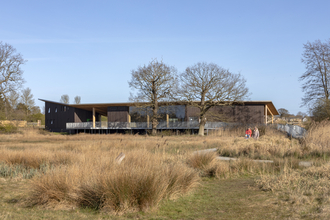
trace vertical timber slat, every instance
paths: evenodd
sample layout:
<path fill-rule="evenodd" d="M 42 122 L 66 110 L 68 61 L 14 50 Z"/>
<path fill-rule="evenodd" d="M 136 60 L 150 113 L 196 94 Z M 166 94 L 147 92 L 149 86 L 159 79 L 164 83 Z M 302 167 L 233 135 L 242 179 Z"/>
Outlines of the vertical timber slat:
<path fill-rule="evenodd" d="M 167 129 L 168 127 L 169 129 L 169 114 L 166 114 Z"/>
<path fill-rule="evenodd" d="M 95 108 L 93 108 L 93 128 L 95 128 Z"/>
<path fill-rule="evenodd" d="M 267 108 L 268 108 L 266 103 L 265 106 L 265 123 L 267 126 Z"/>

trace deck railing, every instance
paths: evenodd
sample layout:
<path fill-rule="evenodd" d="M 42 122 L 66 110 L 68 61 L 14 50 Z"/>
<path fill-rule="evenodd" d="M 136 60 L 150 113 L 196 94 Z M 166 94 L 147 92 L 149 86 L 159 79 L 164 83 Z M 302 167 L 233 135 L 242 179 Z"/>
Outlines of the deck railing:
<path fill-rule="evenodd" d="M 301 127 L 296 125 L 290 125 L 288 124 L 284 125 L 278 124 L 277 127 L 277 129 L 282 131 L 287 132 L 287 134 L 295 138 L 300 138 L 304 137 L 306 133 L 306 129 L 305 129 Z"/>
<path fill-rule="evenodd" d="M 152 127 L 152 123 L 150 122 L 130 122 L 132 123 L 126 122 L 95 122 L 95 128 L 93 128 L 93 122 L 82 122 L 78 123 L 66 123 L 66 129 L 151 129 Z M 199 127 L 199 123 L 194 121 L 195 122 L 159 122 L 157 126 L 157 129 L 198 129 Z M 220 122 L 207 122 L 205 126 L 205 129 L 213 129 L 226 126 L 226 123 Z"/>

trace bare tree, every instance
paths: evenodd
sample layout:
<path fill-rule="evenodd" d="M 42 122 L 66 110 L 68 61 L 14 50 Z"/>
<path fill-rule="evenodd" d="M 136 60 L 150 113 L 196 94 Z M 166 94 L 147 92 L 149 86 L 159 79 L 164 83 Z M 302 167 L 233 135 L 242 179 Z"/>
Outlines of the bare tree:
<path fill-rule="evenodd" d="M 18 118 L 16 116 L 16 108 L 19 102 L 20 97 L 19 92 L 18 94 L 15 90 L 11 90 L 13 91 L 10 91 L 7 97 L 6 109 L 7 113 L 6 112 L 7 118 L 8 119 Z"/>
<path fill-rule="evenodd" d="M 319 99 L 325 99 L 325 103 L 329 101 L 330 77 L 330 39 L 324 43 L 318 40 L 312 43 L 308 42 L 304 45 L 304 49 L 302 61 L 306 67 L 306 71 L 299 79 L 304 82 L 302 88 L 305 93 L 305 95 L 302 100 L 304 105 L 310 104 L 311 102 L 315 102 Z"/>
<path fill-rule="evenodd" d="M 76 96 L 75 98 L 74 96 L 74 100 L 75 104 L 80 104 L 81 102 L 81 97 L 80 96 Z"/>
<path fill-rule="evenodd" d="M 19 101 L 20 96 L 19 93 L 18 93 L 14 90 L 12 90 L 9 94 L 7 98 L 7 99 L 9 102 L 11 109 L 15 109 Z"/>
<path fill-rule="evenodd" d="M 33 94 L 31 93 L 31 89 L 29 88 L 27 88 L 23 90 L 21 96 L 21 103 L 25 105 L 26 107 L 26 116 L 30 115 L 28 114 L 31 113 L 32 113 L 32 111 L 35 105 L 35 102 L 33 98 Z"/>
<path fill-rule="evenodd" d="M 132 76 L 131 81 L 129 81 L 129 85 L 133 90 L 137 90 L 137 93 L 135 95 L 131 94 L 130 101 L 135 102 L 137 106 L 142 107 L 147 110 L 148 115 L 150 109 L 150 113 L 152 125 L 152 134 L 156 134 L 157 130 L 158 120 L 160 116 L 158 111 L 160 102 L 169 101 L 173 95 L 174 92 L 177 88 L 177 80 L 176 70 L 173 66 L 169 66 L 165 64 L 161 61 L 154 59 L 146 66 L 139 67 L 131 72 Z"/>
<path fill-rule="evenodd" d="M 300 111 L 295 115 L 297 116 L 306 117 L 308 115 L 305 113 Z"/>
<path fill-rule="evenodd" d="M 180 94 L 182 101 L 186 102 L 191 106 L 196 107 L 200 110 L 199 115 L 199 119 L 200 123 L 199 128 L 199 135 L 204 135 L 204 130 L 206 122 L 206 115 L 212 107 L 222 105 L 231 105 L 235 102 L 241 101 L 248 96 L 248 89 L 245 84 L 246 80 L 239 74 L 232 73 L 228 70 L 224 69 L 216 64 L 212 63 L 199 62 L 199 63 L 187 68 L 180 76 L 182 84 Z"/>
<path fill-rule="evenodd" d="M 60 101 L 61 102 L 67 104 L 69 104 L 69 97 L 66 93 L 65 95 L 62 95 Z"/>
<path fill-rule="evenodd" d="M 7 106 L 8 102 L 8 93 L 12 91 L 17 91 L 18 88 L 23 84 L 24 80 L 22 77 L 23 72 L 21 69 L 21 65 L 25 63 L 26 62 L 19 53 L 16 53 L 16 49 L 12 46 L 6 43 L 5 44 L 0 41 L 0 95 L 4 100 L 6 114 L 7 114 L 8 108 L 10 106 Z"/>
<path fill-rule="evenodd" d="M 318 99 L 314 104 L 312 108 L 310 110 L 314 120 L 317 121 L 329 120 L 330 118 L 330 101 L 325 99 Z"/>
<path fill-rule="evenodd" d="M 289 111 L 287 109 L 283 108 L 279 108 L 278 111 L 280 115 L 280 117 L 286 117 L 290 115 Z"/>

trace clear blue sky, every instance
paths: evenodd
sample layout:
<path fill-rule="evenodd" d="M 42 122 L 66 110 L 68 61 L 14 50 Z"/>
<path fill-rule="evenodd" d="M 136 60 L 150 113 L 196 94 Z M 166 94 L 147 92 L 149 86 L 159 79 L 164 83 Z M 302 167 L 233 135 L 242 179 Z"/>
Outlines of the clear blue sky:
<path fill-rule="evenodd" d="M 183 0 L 117 1 L 62 1 L 26 0 L 19 1 L 11 0 L 1 2 L 0 41 L 13 45 L 28 62 L 23 66 L 25 82 L 24 87 L 30 87 L 38 105 L 42 106 L 43 102 L 37 101 L 38 98 L 56 101 L 60 100 L 61 95 L 68 94 L 72 104 L 74 96 L 79 95 L 83 103 L 127 102 L 130 91 L 128 85 L 131 75 L 131 70 L 148 63 L 153 58 L 163 59 L 164 62 L 177 68 L 180 74 L 186 67 L 202 61 L 215 63 L 236 73 L 240 72 L 245 77 L 251 93 L 250 100 L 272 100 L 276 108 L 286 108 L 291 113 L 306 112 L 306 108 L 300 108 L 303 93 L 298 78 L 306 71 L 301 59 L 304 43 L 319 39 L 323 41 L 330 38 L 330 0 L 296 1 L 248 1 L 244 0 L 236 1 Z"/>

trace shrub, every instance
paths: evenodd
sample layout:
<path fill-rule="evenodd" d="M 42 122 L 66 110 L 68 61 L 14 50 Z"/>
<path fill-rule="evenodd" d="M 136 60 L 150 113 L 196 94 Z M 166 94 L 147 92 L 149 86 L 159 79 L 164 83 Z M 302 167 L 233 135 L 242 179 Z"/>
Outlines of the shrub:
<path fill-rule="evenodd" d="M 13 124 L 9 123 L 7 124 L 0 124 L 0 133 L 8 134 L 13 133 L 17 133 L 18 131 L 18 127 Z"/>

